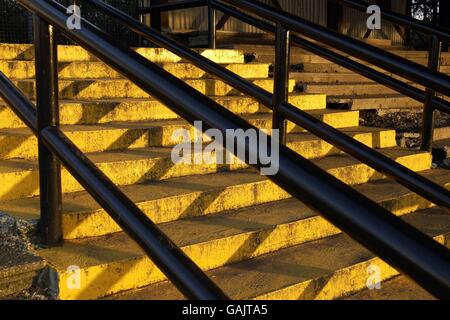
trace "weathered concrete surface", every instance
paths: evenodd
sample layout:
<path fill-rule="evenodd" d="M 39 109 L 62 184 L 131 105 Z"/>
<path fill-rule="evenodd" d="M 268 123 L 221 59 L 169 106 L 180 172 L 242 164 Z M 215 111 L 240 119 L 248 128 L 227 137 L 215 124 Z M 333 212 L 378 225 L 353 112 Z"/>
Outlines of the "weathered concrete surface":
<path fill-rule="evenodd" d="M 429 293 L 411 280 L 406 277 L 402 276 L 398 276 L 390 280 L 381 283 L 381 289 L 377 290 L 372 290 L 366 289 L 343 299 L 347 300 L 435 300 L 435 298 Z"/>
<path fill-rule="evenodd" d="M 311 299 L 335 299 L 364 289 L 367 265 L 380 261 L 343 235 L 338 229 L 264 177 L 240 163 L 225 165 L 216 163 L 197 165 L 172 163 L 171 148 L 180 141 L 172 136 L 176 129 L 188 129 L 192 138 L 193 128 L 167 108 L 79 47 L 60 46 L 61 128 L 113 182 L 119 186 L 155 223 L 203 269 L 208 271 L 234 298 Z M 49 279 L 47 292 L 62 299 L 94 299 L 149 285 L 148 290 L 165 286 L 163 275 L 133 241 L 126 236 L 109 216 L 67 172 L 62 170 L 63 198 L 62 227 L 65 242 L 59 247 L 33 250 L 50 265 L 40 279 Z M 288 122 L 288 146 L 337 178 L 350 185 L 392 212 L 418 226 L 441 242 L 446 240 L 448 216 L 439 211 L 413 213 L 418 210 L 430 208 L 432 204 L 292 123 Z M 311 74 L 298 81 L 320 81 L 315 88 L 327 91 L 322 94 L 299 93 L 294 80 L 290 81 L 290 102 L 316 119 L 340 130 L 369 147 L 380 149 L 383 154 L 448 188 L 450 182 L 449 173 L 441 170 L 429 171 L 432 157 L 429 153 L 396 148 L 394 129 L 360 128 L 360 111 L 326 109 L 326 94 L 343 90 L 350 92 L 361 88 L 371 94 L 384 89 L 365 83 L 348 83 L 362 80 L 347 74 Z M 12 112 L 3 103 L 0 109 L 0 208 L 18 219 L 36 220 L 40 215 L 36 140 Z M 178 58 L 166 50 L 154 48 L 144 48 L 137 51 L 213 99 L 260 129 L 270 129 L 272 116 L 269 109 Z M 11 75 L 29 97 L 35 96 L 32 46 L 0 45 L 0 69 Z M 202 53 L 269 91 L 274 88 L 267 64 L 244 64 L 244 53 L 238 50 L 203 50 Z M 81 288 L 70 286 L 73 266 L 79 266 Z M 385 279 L 396 274 L 395 270 L 380 262 Z M 324 63 L 316 57 L 296 51 L 305 61 Z M 178 298 L 177 293 L 167 287 L 165 298 Z M 382 99 L 366 102 L 383 104 Z M 425 59 L 421 56 L 410 55 L 415 59 Z M 204 144 L 211 140 L 203 136 Z M 22 277 L 15 282 L 23 284 Z"/>
<path fill-rule="evenodd" d="M 6 215 L 0 212 L 0 299 L 4 298 L 8 296 L 17 294 L 31 287 L 36 277 L 45 266 L 44 260 L 33 252 L 31 235 L 34 231 L 35 225 L 28 221 Z"/>
<path fill-rule="evenodd" d="M 342 234 L 288 248 L 249 260 L 233 264 L 207 272 L 208 276 L 212 279 L 228 294 L 235 299 L 287 299 L 291 300 L 306 299 L 335 299 L 365 289 L 368 277 L 367 268 L 371 265 L 377 265 L 380 269 L 381 280 L 386 280 L 399 273 L 346 236 Z M 405 220 L 428 234 L 444 245 L 448 243 L 448 237 L 450 229 L 450 217 L 447 212 L 436 209 L 431 209 L 405 216 Z M 146 288 L 117 295 L 113 299 L 182 299 L 181 294 L 169 282 L 162 282 Z"/>

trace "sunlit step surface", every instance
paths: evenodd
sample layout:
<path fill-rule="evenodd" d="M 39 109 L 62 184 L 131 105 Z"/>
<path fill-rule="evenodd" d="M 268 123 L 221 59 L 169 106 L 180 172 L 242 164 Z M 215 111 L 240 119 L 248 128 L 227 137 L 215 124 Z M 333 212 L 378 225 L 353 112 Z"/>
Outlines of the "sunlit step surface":
<path fill-rule="evenodd" d="M 158 101 L 153 99 L 139 98 L 135 99 L 70 100 L 60 100 L 60 122 L 62 125 L 69 124 L 102 124 L 111 122 L 128 121 L 139 121 L 158 120 L 179 119 L 180 117 L 163 104 Z M 262 113 L 271 111 L 270 109 L 251 98 L 243 96 L 211 96 L 210 98 L 232 112 L 240 115 Z M 314 110 L 326 108 L 326 95 L 322 94 L 314 94 L 294 93 L 289 95 L 289 102 L 301 110 Z M 5 103 L 0 103 L 0 128 L 13 128 L 26 127 L 23 123 Z"/>
<path fill-rule="evenodd" d="M 166 171 L 161 171 L 164 165 L 146 160 L 136 161 L 97 162 L 100 168 L 118 185 L 125 185 L 121 189 L 156 223 L 171 221 L 181 218 L 210 214 L 288 198 L 288 194 L 266 178 L 251 170 L 225 171 L 230 166 L 200 166 L 191 165 L 173 166 L 168 158 Z M 74 180 L 63 173 L 63 185 L 64 189 L 62 227 L 65 238 L 77 238 L 101 235 L 121 231 L 108 215 Z M 16 196 L 17 200 L 0 202 L 3 211 L 15 215 L 30 217 L 34 215 L 37 219 L 39 211 L 39 197 L 25 198 L 38 194 L 38 181 L 35 172 L 25 173 L 21 181 L 13 174 L 4 176 L 7 183 L 4 190 L 3 199 Z M 317 165 L 342 181 L 351 185 L 357 185 L 381 179 L 384 177 L 367 166 L 345 155 L 336 155 L 314 160 Z M 414 171 L 422 171 L 431 168 L 431 156 L 427 153 L 412 153 L 393 148 L 394 149 L 383 149 L 383 153 Z M 16 184 L 7 182 L 8 177 L 15 180 Z M 243 166 L 235 165 L 236 169 Z M 215 173 L 218 169 L 224 171 Z M 160 180 L 166 176 L 167 180 Z"/>

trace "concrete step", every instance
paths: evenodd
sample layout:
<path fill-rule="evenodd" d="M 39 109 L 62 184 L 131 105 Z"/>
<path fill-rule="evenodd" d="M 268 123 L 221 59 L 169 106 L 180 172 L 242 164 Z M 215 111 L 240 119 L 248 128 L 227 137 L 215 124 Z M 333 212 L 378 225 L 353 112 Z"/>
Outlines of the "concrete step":
<path fill-rule="evenodd" d="M 117 184 L 131 184 L 140 182 L 144 180 L 159 180 L 189 175 L 212 173 L 217 171 L 238 169 L 245 166 L 238 162 L 228 165 L 221 165 L 214 162 L 210 164 L 174 164 L 171 157 L 172 148 L 150 148 L 122 151 L 104 151 L 88 154 L 89 158 L 97 164 L 103 172 Z M 3 182 L 0 188 L 0 199 L 14 199 L 38 195 L 39 191 L 38 180 L 38 165 L 36 160 L 13 159 L 13 160 L 0 160 L 0 175 Z M 288 146 L 303 156 L 312 159 L 328 155 L 335 155 L 341 152 L 327 143 L 308 133 L 299 133 L 288 135 Z M 344 132 L 355 139 L 374 148 L 388 148 L 396 145 L 394 130 L 359 128 L 345 128 Z M 83 190 L 79 184 L 64 170 L 62 171 L 63 191 L 68 192 Z"/>
<path fill-rule="evenodd" d="M 0 60 L 34 60 L 34 46 L 30 44 L 12 44 L 0 43 Z M 242 51 L 233 49 L 194 49 L 207 58 L 213 60 L 214 62 L 226 64 L 235 63 L 244 63 L 244 55 Z M 93 55 L 79 46 L 61 45 L 58 48 L 58 61 L 62 62 L 85 61 L 98 61 L 98 59 Z M 166 49 L 160 48 L 151 48 L 143 47 L 141 48 L 134 48 L 135 51 L 151 61 L 157 63 L 174 63 L 184 61 L 182 59 Z"/>
<path fill-rule="evenodd" d="M 219 170 L 214 166 L 184 165 L 174 166 L 170 159 L 165 161 L 165 168 L 156 161 L 141 153 L 131 160 L 121 153 L 114 157 L 109 154 L 90 156 L 91 160 L 95 161 L 101 170 L 118 185 L 123 185 L 122 190 L 156 223 L 166 222 L 188 217 L 202 216 L 211 214 L 289 198 L 288 194 L 269 180 L 250 169 L 213 173 Z M 62 226 L 64 238 L 72 239 L 98 236 L 120 231 L 120 229 L 99 205 L 67 173 L 63 172 L 63 203 Z M 13 184 L 5 178 L 2 199 L 12 198 L 16 200 L 2 201 L 0 206 L 4 212 L 22 218 L 31 219 L 39 217 L 39 197 L 29 197 L 38 194 L 37 168 L 31 170 L 21 179 L 10 173 L 10 180 L 16 179 L 17 183 Z M 314 160 L 317 165 L 344 182 L 351 185 L 357 185 L 381 179 L 384 177 L 367 166 L 346 155 L 334 155 Z M 380 151 L 384 154 L 415 171 L 428 170 L 431 166 L 431 157 L 429 153 L 407 151 L 396 148 L 388 148 Z M 235 164 L 231 169 L 243 168 L 243 165 Z M 401 196 L 395 197 L 390 197 L 401 201 Z M 174 176 L 175 178 L 160 180 Z"/>
<path fill-rule="evenodd" d="M 238 50 L 240 50 L 246 53 L 266 53 L 274 54 L 275 50 L 273 45 L 244 44 L 236 44 L 231 48 Z M 412 58 L 416 57 L 423 58 L 427 58 L 429 53 L 428 51 L 424 51 L 408 50 L 401 49 L 397 46 L 393 46 L 391 47 L 387 46 L 383 46 L 383 50 L 387 51 L 396 55 L 407 58 Z M 292 46 L 291 52 L 295 54 L 301 54 L 307 56 L 316 56 L 316 55 L 296 46 Z M 442 52 L 441 55 L 444 58 L 450 58 L 450 52 Z M 324 46 L 334 51 L 338 51 L 338 50 L 329 46 Z M 308 39 L 313 42 L 315 42 L 314 40 Z M 346 57 L 351 55 L 345 54 Z"/>
<path fill-rule="evenodd" d="M 440 66 L 440 72 L 447 74 L 450 74 L 450 65 L 444 65 Z"/>
<path fill-rule="evenodd" d="M 332 64 L 333 62 L 319 56 L 315 55 L 310 55 L 291 53 L 290 60 L 290 64 L 293 65 L 308 63 L 327 63 Z M 274 53 L 256 53 L 254 58 L 251 62 L 263 63 L 267 63 L 274 64 L 275 60 L 275 56 Z M 422 57 L 412 57 L 407 59 L 422 65 L 428 65 L 428 58 Z M 440 59 L 440 64 L 446 66 L 450 65 L 450 58 L 444 57 Z M 356 59 L 355 60 L 364 64 L 365 65 L 371 65 L 366 62 Z"/>
<path fill-rule="evenodd" d="M 350 83 L 372 83 L 375 82 L 363 76 L 357 74 L 351 73 L 330 73 L 308 72 L 291 72 L 290 77 L 296 80 L 297 83 L 302 84 L 326 83 L 328 84 L 345 83 L 349 84 Z"/>
<path fill-rule="evenodd" d="M 352 71 L 341 66 L 333 63 L 302 63 L 304 64 L 300 64 L 297 68 L 301 70 L 301 72 L 312 73 L 332 73 L 330 74 L 337 73 L 347 73 L 356 74 L 352 72 Z M 377 70 L 381 70 L 379 69 L 377 68 Z"/>
<path fill-rule="evenodd" d="M 337 84 L 323 83 L 309 83 L 302 85 L 303 92 L 312 94 L 316 94 L 320 93 L 323 94 L 327 94 L 327 96 L 351 96 L 353 99 L 355 96 L 372 95 L 386 95 L 399 94 L 394 90 L 389 88 L 383 85 L 375 83 L 341 83 Z"/>
<path fill-rule="evenodd" d="M 60 101 L 60 122 L 62 125 L 83 124 L 103 124 L 113 122 L 162 120 L 178 119 L 181 118 L 168 108 L 158 101 L 153 99 L 105 99 L 101 100 L 66 100 Z M 209 97 L 232 112 L 240 115 L 270 112 L 268 108 L 249 97 L 243 96 L 213 96 Z M 305 110 L 326 109 L 326 95 L 320 94 L 319 95 L 313 94 L 294 93 L 289 95 L 289 102 L 300 109 Z M 0 104 L 0 129 L 9 128 L 17 128 L 26 127 L 23 123 L 8 106 Z"/>
<path fill-rule="evenodd" d="M 32 285 L 34 280 L 46 265 L 45 261 L 40 257 L 31 252 L 19 247 L 17 243 L 14 245 L 12 240 L 5 241 L 3 237 L 6 234 L 1 234 L 0 255 L 0 299 L 4 299 L 10 296 L 18 294 L 22 291 L 29 289 Z"/>
<path fill-rule="evenodd" d="M 371 290 L 366 288 L 359 292 L 343 298 L 345 300 L 417 300 L 436 300 L 433 296 L 424 289 L 408 278 L 404 276 L 397 276 L 381 283 L 380 284 L 380 289 L 375 289 Z"/>
<path fill-rule="evenodd" d="M 59 80 L 59 86 L 60 98 L 68 100 L 75 99 L 110 99 L 133 98 L 149 98 L 150 96 L 129 80 L 121 79 L 81 79 L 77 80 Z M 241 93 L 223 82 L 216 79 L 184 79 L 184 82 L 204 94 L 210 96 L 241 95 Z M 35 99 L 36 96 L 34 80 L 15 80 L 14 83 L 31 99 Z M 261 78 L 259 79 L 251 79 L 252 83 L 270 92 L 273 92 L 273 79 Z M 289 92 L 293 92 L 295 85 L 295 80 L 291 79 L 289 82 Z"/>
<path fill-rule="evenodd" d="M 247 54 L 253 54 L 255 58 L 255 61 L 262 63 L 274 63 L 275 59 L 275 51 L 273 46 L 238 45 L 238 46 L 233 47 L 242 51 Z M 333 63 L 319 56 L 308 52 L 295 46 L 291 48 L 290 64 L 313 63 Z M 397 50 L 386 50 L 399 56 L 420 64 L 426 65 L 428 61 L 428 51 Z M 450 65 L 450 54 L 444 51 L 441 56 L 441 65 Z M 346 57 L 354 59 L 351 55 L 347 54 L 342 54 Z M 356 60 L 365 64 L 367 63 L 355 58 Z M 333 47 L 331 50 L 336 51 Z"/>
<path fill-rule="evenodd" d="M 87 79 L 124 78 L 120 74 L 103 62 L 95 61 L 76 61 L 72 62 L 61 62 L 58 66 L 59 79 Z M 9 79 L 28 79 L 35 78 L 35 65 L 34 61 L 28 60 L 0 60 L 0 72 L 3 72 Z M 180 62 L 165 63 L 159 64 L 162 68 L 179 78 L 212 78 L 212 76 L 191 64 Z M 269 68 L 269 64 L 249 63 L 245 64 L 241 63 L 225 64 L 223 66 L 242 77 L 247 78 L 263 78 L 268 77 Z"/>
<path fill-rule="evenodd" d="M 382 281 L 398 274 L 398 272 L 345 235 L 335 236 L 287 248 L 249 260 L 236 263 L 206 272 L 232 299 L 241 300 L 321 300 L 336 299 L 366 287 L 367 279 L 367 267 L 372 266 L 380 267 Z M 408 222 L 443 244 L 448 241 L 450 228 L 450 216 L 442 212 L 436 212 L 422 211 L 403 217 Z M 182 295 L 168 281 L 152 285 L 140 290 L 135 290 L 114 296 L 109 299 L 129 300 L 140 299 L 152 300 L 183 299 Z"/>
<path fill-rule="evenodd" d="M 297 84 L 329 84 L 352 84 L 354 83 L 359 85 L 363 84 L 368 83 L 376 84 L 376 82 L 370 79 L 358 74 L 354 73 L 330 73 L 322 72 L 324 73 L 308 72 L 291 72 L 290 77 L 296 80 Z M 384 72 L 384 73 L 389 75 L 396 79 L 407 83 L 412 84 L 411 82 L 399 76 Z"/>
<path fill-rule="evenodd" d="M 356 75 L 355 73 L 354 73 L 350 70 L 333 63 L 305 63 L 300 65 L 302 72 L 313 73 L 350 73 Z M 440 72 L 448 74 L 450 73 L 450 66 L 448 65 L 444 65 L 440 67 Z M 387 74 L 391 75 L 391 73 L 386 72 L 379 68 L 375 67 L 373 68 L 378 71 L 382 71 Z"/>
<path fill-rule="evenodd" d="M 74 143 L 84 152 L 96 152 L 131 149 L 147 147 L 172 146 L 181 142 L 181 137 L 177 134 L 177 130 L 184 129 L 189 130 L 191 139 L 194 139 L 194 127 L 183 120 L 163 120 L 159 121 L 123 122 L 117 122 L 98 125 L 66 125 L 60 127 Z M 12 159 L 17 158 L 28 159 L 37 158 L 37 139 L 28 128 L 11 128 L 9 129 L 0 129 L 0 159 Z M 354 127 L 359 125 L 359 111 L 320 109 L 318 110 L 309 110 L 308 113 L 325 123 L 337 128 Z M 271 114 L 267 113 L 249 115 L 244 117 L 249 123 L 262 130 L 271 130 L 272 122 Z M 304 129 L 289 122 L 286 129 L 288 133 L 304 132 Z M 205 141 L 211 140 L 203 135 Z"/>
<path fill-rule="evenodd" d="M 445 140 L 449 140 L 450 138 L 450 127 L 446 126 L 448 127 L 444 127 L 436 128 L 434 130 L 434 138 L 433 136 L 434 141 Z"/>
<path fill-rule="evenodd" d="M 304 215 L 294 215 L 295 208 L 290 207 L 291 219 L 284 217 L 284 222 L 272 219 L 263 224 L 245 220 L 245 216 L 237 216 L 239 212 L 215 222 L 221 224 L 228 224 L 228 232 L 218 231 L 224 227 L 210 225 L 216 221 L 183 221 L 183 225 L 172 228 L 171 223 L 160 226 L 203 270 L 211 270 L 206 273 L 229 295 L 234 299 L 332 299 L 342 297 L 365 287 L 367 280 L 367 268 L 371 265 L 376 265 L 380 268 L 382 281 L 398 274 L 395 270 L 351 239 L 315 215 L 311 219 Z M 63 246 L 41 251 L 38 253 L 50 262 L 59 277 L 59 291 L 61 299 L 89 299 L 130 289 L 134 289 L 144 285 L 152 285 L 139 292 L 142 298 L 153 299 L 181 299 L 180 293 L 168 282 L 159 282 L 165 278 L 161 273 L 136 245 L 123 234 L 118 234 L 114 236 L 66 242 Z M 450 230 L 450 215 L 446 212 L 433 209 L 406 215 L 404 219 L 441 243 L 446 243 Z M 66 271 L 69 264 L 80 266 L 82 286 L 80 290 L 69 290 L 65 284 L 71 274 Z M 115 297 L 121 299 L 132 299 L 136 292 Z M 320 232 L 312 235 L 312 240 L 308 241 L 310 226 Z M 277 211 L 277 215 L 271 216 L 284 215 L 286 211 Z M 301 232 L 307 232 L 306 239 Z M 262 210 L 264 216 L 269 215 Z M 180 234 L 180 226 L 184 232 Z"/>
<path fill-rule="evenodd" d="M 327 96 L 327 103 L 333 105 L 345 105 L 352 110 L 356 110 L 389 109 L 390 111 L 410 109 L 414 109 L 423 108 L 423 103 L 417 101 L 413 99 L 399 95 L 369 95 L 365 96 L 357 96 L 353 97 L 345 96 Z"/>

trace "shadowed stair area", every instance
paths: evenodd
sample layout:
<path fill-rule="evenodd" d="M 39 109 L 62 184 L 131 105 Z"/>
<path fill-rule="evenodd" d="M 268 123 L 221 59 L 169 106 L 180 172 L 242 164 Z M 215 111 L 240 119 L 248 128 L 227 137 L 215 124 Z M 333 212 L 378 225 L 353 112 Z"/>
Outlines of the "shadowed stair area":
<path fill-rule="evenodd" d="M 295 79 L 298 87 L 305 93 L 323 93 L 327 95 L 327 102 L 330 107 L 357 110 L 389 110 L 396 111 L 423 108 L 423 104 L 400 94 L 393 90 L 375 82 L 363 76 L 318 56 L 310 53 L 300 48 L 292 46 L 290 59 L 291 67 L 291 77 Z M 274 64 L 275 58 L 274 46 L 264 45 L 253 45 L 239 44 L 231 47 L 244 51 L 254 63 L 265 63 Z M 399 56 L 423 65 L 428 65 L 428 51 L 415 51 L 396 46 L 381 47 Z M 445 74 L 450 74 L 450 53 L 442 51 L 439 71 Z M 362 63 L 397 79 L 401 78 L 357 59 L 344 55 L 358 62 Z M 381 46 L 373 42 L 374 46 Z"/>
<path fill-rule="evenodd" d="M 398 272 L 352 240 L 312 210 L 256 171 L 235 158 L 233 164 L 209 163 L 174 163 L 171 158 L 173 149 L 181 140 L 174 134 L 180 129 L 188 129 L 192 143 L 195 135 L 194 128 L 176 114 L 80 47 L 59 46 L 60 129 L 170 238 L 233 299 L 383 299 L 396 296 L 404 285 L 415 286 L 398 277 Z M 32 250 L 47 264 L 55 299 L 180 299 L 184 298 L 141 250 L 63 167 L 62 172 L 62 230 L 64 241 L 60 246 Z M 303 63 L 304 73 L 293 73 L 289 85 L 289 101 L 296 107 L 416 172 L 445 187 L 450 187 L 450 176 L 447 170 L 433 169 L 431 153 L 397 147 L 395 130 L 360 126 L 360 110 L 327 110 L 327 103 L 336 98 L 343 86 L 350 92 L 362 86 L 372 93 L 376 84 L 360 84 L 356 78 L 314 56 L 294 52 L 294 63 Z M 450 215 L 404 187 L 289 121 L 287 128 L 287 146 L 441 243 L 447 246 L 450 233 Z M 30 221 L 39 219 L 40 212 L 37 140 L 6 104 L 0 101 L 0 211 L 10 216 Z M 269 109 L 166 50 L 157 48 L 137 48 L 137 52 L 262 130 L 270 130 L 273 116 Z M 196 49 L 201 54 L 269 91 L 273 91 L 269 54 L 257 56 L 259 61 L 248 63 L 244 58 L 245 48 L 237 49 Z M 33 46 L 0 44 L 0 68 L 32 101 L 36 100 Z M 371 264 L 379 267 L 386 292 L 366 293 L 367 269 Z M 0 293 L 5 278 L 20 279 L 15 271 L 3 274 L 0 264 Z M 80 286 L 70 286 L 74 265 L 80 273 Z M 410 289 L 411 298 L 428 298 L 425 293 Z M 367 103 L 386 103 L 366 96 Z M 212 140 L 204 134 L 201 141 L 206 145 Z M 308 83 L 302 92 L 299 88 L 302 80 Z M 197 151 L 192 154 L 193 160 L 199 155 Z M 413 59 L 424 60 L 420 54 Z"/>

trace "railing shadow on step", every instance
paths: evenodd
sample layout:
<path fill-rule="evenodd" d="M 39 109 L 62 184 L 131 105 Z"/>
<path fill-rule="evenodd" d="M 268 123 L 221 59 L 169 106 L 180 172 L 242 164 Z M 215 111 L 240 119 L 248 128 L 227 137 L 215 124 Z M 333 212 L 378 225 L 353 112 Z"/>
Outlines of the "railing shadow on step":
<path fill-rule="evenodd" d="M 447 249 L 364 196 L 281 144 L 278 174 L 268 177 L 288 192 L 319 212 L 339 228 L 393 266 L 410 277 L 439 298 L 450 298 L 450 255 Z M 42 149 L 49 154 L 55 155 L 131 237 L 138 242 L 148 255 L 176 286 L 189 298 L 225 298 L 224 294 L 168 239 L 164 236 L 154 224 L 100 172 L 74 145 L 69 142 L 58 128 L 56 114 L 57 98 L 38 103 L 38 126 L 34 125 L 32 106 L 27 99 L 16 90 L 8 79 L 1 77 L 0 93 L 13 109 L 38 135 Z M 81 30 L 70 30 L 66 28 L 66 8 L 53 1 L 17 0 L 37 16 L 36 21 L 47 31 L 37 35 L 36 44 L 37 56 L 51 49 L 49 38 L 52 29 L 49 24 L 73 40 L 170 108 L 183 118 L 191 123 L 197 120 L 203 120 L 204 129 L 215 128 L 224 133 L 228 129 L 256 129 L 245 121 L 130 49 L 125 47 L 84 21 Z M 422 180 L 423 185 L 437 191 L 436 202 L 448 206 L 448 192 L 426 180 Z M 259 146 L 236 140 L 237 144 L 249 154 L 259 154 Z M 281 94 L 275 107 L 284 110 L 283 115 L 292 108 Z M 438 76 L 428 85 L 441 89 L 448 89 Z M 45 120 L 45 125 L 40 124 L 39 111 L 53 114 Z M 330 129 L 311 119 L 311 127 L 317 126 L 325 131 Z M 260 90 L 266 103 L 270 106 L 271 96 Z M 41 88 L 40 92 L 55 96 L 51 89 Z M 55 73 L 49 63 L 46 76 Z M 48 179 L 40 183 L 53 183 L 53 189 L 58 182 Z M 58 214 L 57 198 L 51 207 Z M 43 75 L 37 74 L 37 82 L 47 78 Z M 49 83 L 57 84 L 57 77 L 52 76 Z M 264 166 L 260 160 L 255 166 L 260 169 Z M 46 194 L 41 196 L 41 202 L 47 201 Z M 234 75 L 236 84 L 240 84 L 240 79 Z M 267 137 L 267 142 L 270 150 L 271 138 Z M 307 121 L 298 121 L 304 128 Z M 43 162 L 48 171 L 50 163 Z M 51 170 L 56 177 L 57 167 Z M 39 68 L 46 66 L 36 63 Z M 279 26 L 278 31 L 284 31 Z"/>
<path fill-rule="evenodd" d="M 320 122 L 305 112 L 288 103 L 285 89 L 287 85 L 289 46 L 284 43 L 290 39 L 292 43 L 333 62 L 352 70 L 414 99 L 424 103 L 428 121 L 433 118 L 433 111 L 429 110 L 430 106 L 443 112 L 450 113 L 450 103 L 435 96 L 433 89 L 421 90 L 356 61 L 295 35 L 287 36 L 287 30 L 258 19 L 223 3 L 230 2 L 237 6 L 240 1 L 220 1 L 212 0 L 207 3 L 198 1 L 188 1 L 186 6 L 193 7 L 208 5 L 213 9 L 252 25 L 264 31 L 277 34 L 275 81 L 275 94 L 281 93 L 281 97 L 273 95 L 195 52 L 158 32 L 147 27 L 131 17 L 99 0 L 87 0 L 148 40 L 175 53 L 204 70 L 216 76 L 231 86 L 254 98 L 274 111 L 275 128 L 285 126 L 285 120 L 291 121 L 352 156 L 395 180 L 434 203 L 450 208 L 449 192 L 398 163 L 330 126 Z M 437 77 L 441 90 L 449 94 L 449 77 L 369 45 L 330 31 L 320 26 L 301 20 L 309 29 L 309 37 L 323 42 L 322 36 L 329 34 L 327 44 L 332 44 L 336 41 L 340 41 L 341 49 L 351 55 L 355 55 L 355 49 L 359 53 L 357 58 L 372 63 L 378 67 L 384 69 L 415 82 L 419 79 L 421 84 L 425 86 L 430 78 Z M 172 10 L 175 3 L 158 6 L 159 10 Z M 268 20 L 276 21 L 276 16 L 271 16 Z M 423 130 L 430 132 L 430 124 Z M 321 30 L 320 34 L 314 34 L 316 29 Z M 148 7 L 145 12 L 151 12 L 152 7 Z M 296 28 L 297 33 L 301 33 L 302 28 Z M 265 6 L 269 12 L 273 7 Z M 290 15 L 291 19 L 296 20 L 297 17 Z"/>

